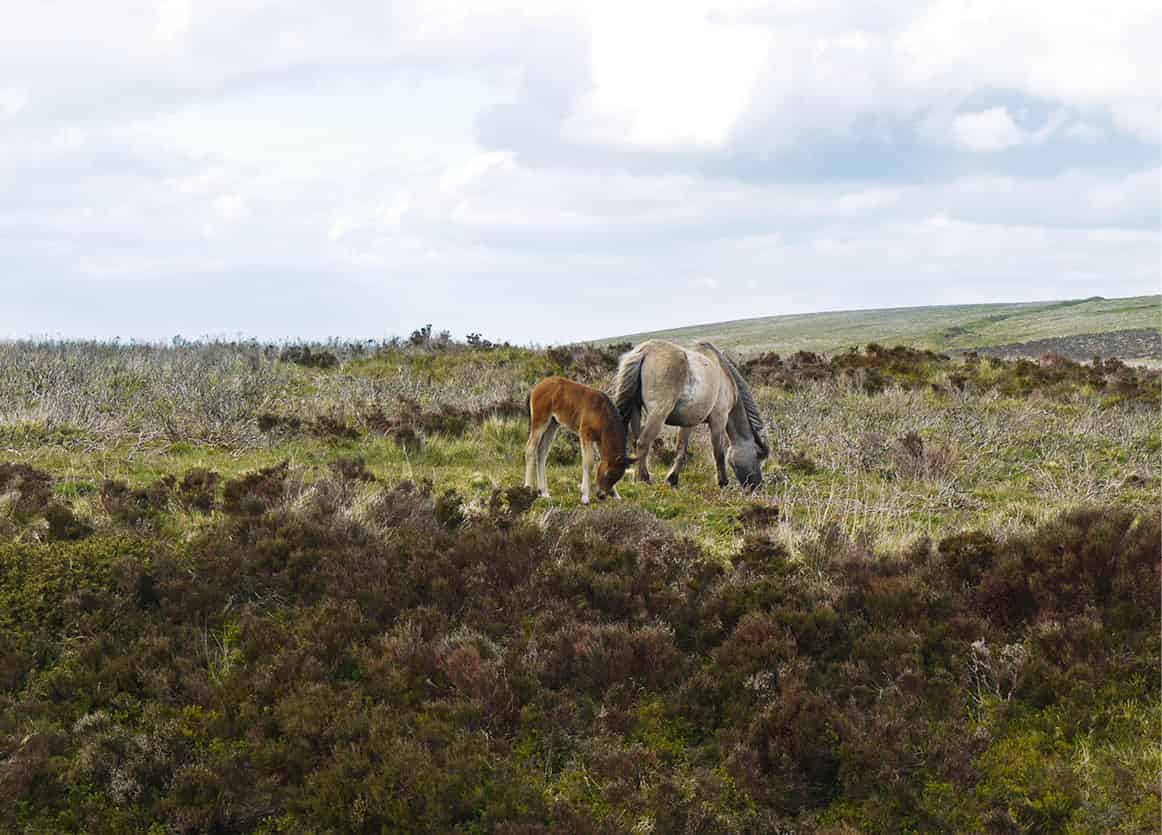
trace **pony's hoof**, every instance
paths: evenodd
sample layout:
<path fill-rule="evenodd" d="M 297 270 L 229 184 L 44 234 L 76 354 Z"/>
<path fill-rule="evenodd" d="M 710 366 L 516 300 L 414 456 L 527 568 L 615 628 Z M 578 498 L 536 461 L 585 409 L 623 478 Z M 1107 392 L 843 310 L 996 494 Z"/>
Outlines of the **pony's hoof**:
<path fill-rule="evenodd" d="M 726 488 L 730 485 L 728 480 L 722 480 L 718 482 L 718 486 L 721 488 Z"/>
<path fill-rule="evenodd" d="M 679 480 L 677 476 L 671 476 L 666 479 L 667 484 L 672 488 L 678 488 Z"/>

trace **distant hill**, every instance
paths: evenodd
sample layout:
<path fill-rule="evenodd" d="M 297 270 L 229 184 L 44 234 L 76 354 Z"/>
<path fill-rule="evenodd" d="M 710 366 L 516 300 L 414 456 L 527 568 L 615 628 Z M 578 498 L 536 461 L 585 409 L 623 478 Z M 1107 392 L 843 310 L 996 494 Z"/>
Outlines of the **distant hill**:
<path fill-rule="evenodd" d="M 706 338 L 736 353 L 747 354 L 770 351 L 785 353 L 801 350 L 832 353 L 873 342 L 945 351 L 1002 346 L 1005 353 L 1020 354 L 1022 343 L 1038 342 L 1037 350 L 1051 346 L 1062 353 L 1092 356 L 1092 345 L 1110 345 L 1107 355 L 1121 354 L 1127 358 L 1154 357 L 1158 351 L 1156 339 L 1138 338 L 1145 332 L 1162 331 L 1162 295 L 1112 299 L 1098 298 L 1028 303 L 937 306 L 847 311 L 775 316 L 706 324 L 596 340 L 605 343 L 661 338 L 687 344 Z M 1134 331 L 1133 338 L 1093 339 L 1098 335 L 1111 336 Z M 1076 342 L 1068 338 L 1090 337 Z"/>

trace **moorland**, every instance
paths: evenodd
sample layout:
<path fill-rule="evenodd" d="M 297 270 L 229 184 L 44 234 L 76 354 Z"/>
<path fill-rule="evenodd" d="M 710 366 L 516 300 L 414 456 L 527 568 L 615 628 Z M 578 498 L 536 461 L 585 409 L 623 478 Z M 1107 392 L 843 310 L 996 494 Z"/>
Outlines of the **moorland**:
<path fill-rule="evenodd" d="M 874 343 L 825 355 L 816 347 L 736 353 L 765 417 L 772 452 L 760 491 L 717 488 L 703 431 L 679 487 L 622 481 L 622 501 L 579 506 L 579 449 L 562 433 L 550 456 L 551 501 L 523 490 L 524 399 L 533 381 L 553 373 L 605 386 L 626 343 L 525 348 L 483 340 L 453 341 L 424 327 L 403 341 L 273 346 L 234 341 L 150 345 L 46 341 L 0 343 L 0 809 L 6 832 L 175 832 L 1153 832 L 1158 824 L 1162 713 L 1159 697 L 1159 372 L 1106 357 L 1079 362 L 1057 353 L 1029 360 Z M 674 453 L 669 434 L 652 451 L 661 465 Z"/>

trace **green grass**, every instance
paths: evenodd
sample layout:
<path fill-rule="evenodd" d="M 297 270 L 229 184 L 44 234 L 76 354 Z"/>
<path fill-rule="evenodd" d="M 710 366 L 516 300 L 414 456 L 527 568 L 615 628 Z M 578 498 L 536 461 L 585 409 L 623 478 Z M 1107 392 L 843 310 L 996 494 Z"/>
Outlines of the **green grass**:
<path fill-rule="evenodd" d="M 599 339 L 602 344 L 658 338 L 687 343 L 708 338 L 724 348 L 743 353 L 808 351 L 834 352 L 875 342 L 938 350 L 992 346 L 1055 337 L 1159 327 L 1162 320 L 1162 295 L 1113 299 L 1093 299 L 1024 303 L 918 307 L 846 311 L 774 316 L 685 327 Z"/>

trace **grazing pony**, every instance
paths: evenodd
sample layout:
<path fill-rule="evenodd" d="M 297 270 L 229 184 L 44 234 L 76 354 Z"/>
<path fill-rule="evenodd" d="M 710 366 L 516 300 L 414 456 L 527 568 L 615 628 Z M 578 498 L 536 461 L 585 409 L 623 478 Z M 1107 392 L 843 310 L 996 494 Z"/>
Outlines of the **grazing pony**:
<path fill-rule="evenodd" d="M 535 385 L 529 396 L 530 428 L 525 454 L 526 460 L 525 487 L 534 487 L 534 479 L 542 497 L 549 497 L 546 469 L 547 455 L 559 426 L 563 425 L 579 435 L 582 455 L 581 503 L 589 504 L 590 473 L 595 456 L 599 455 L 600 463 L 596 473 L 598 499 L 604 499 L 608 493 L 620 499 L 614 486 L 635 459 L 626 457 L 626 425 L 609 396 L 591 387 L 557 376 L 542 379 Z"/>
<path fill-rule="evenodd" d="M 769 456 L 770 449 L 764 436 L 763 422 L 749 388 L 735 366 L 710 342 L 701 342 L 689 350 L 662 340 L 648 340 L 622 355 L 614 385 L 614 400 L 629 429 L 631 441 L 637 452 L 637 478 L 645 483 L 650 480 L 647 464 L 648 454 L 664 423 L 680 427 L 677 456 L 667 477 L 669 485 L 677 487 L 679 474 L 687 459 L 688 445 L 693 428 L 704 422 L 709 424 L 719 487 L 728 485 L 725 463 L 728 459 L 740 484 L 749 489 L 762 484 L 761 462 Z"/>

